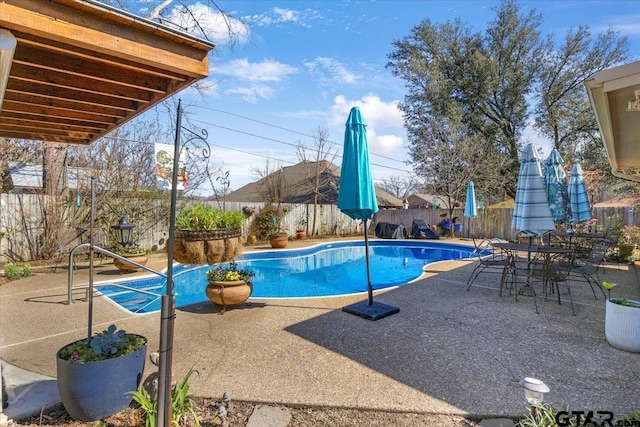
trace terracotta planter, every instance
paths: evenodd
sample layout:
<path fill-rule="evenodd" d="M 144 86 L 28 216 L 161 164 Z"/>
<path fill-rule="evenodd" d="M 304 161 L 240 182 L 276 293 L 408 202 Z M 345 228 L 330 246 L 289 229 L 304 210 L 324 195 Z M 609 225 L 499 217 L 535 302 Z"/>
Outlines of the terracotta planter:
<path fill-rule="evenodd" d="M 609 344 L 614 347 L 625 351 L 634 352 L 640 352 L 640 302 L 629 300 L 630 304 L 635 304 L 635 306 L 623 306 L 607 300 L 606 303 L 605 326 L 605 335 Z"/>
<path fill-rule="evenodd" d="M 131 263 L 118 259 L 114 259 L 114 264 L 119 270 L 124 271 L 138 271 L 139 267 Z M 126 254 L 120 255 L 134 262 L 144 265 L 146 265 L 148 259 L 147 255 L 143 253 L 144 254 Z"/>
<path fill-rule="evenodd" d="M 298 230 L 297 229 L 296 234 L 297 239 L 302 240 L 306 238 L 306 230 Z"/>
<path fill-rule="evenodd" d="M 226 306 L 239 304 L 245 302 L 250 296 L 252 292 L 252 286 L 244 280 L 239 280 L 235 281 L 209 281 L 206 289 L 206 293 L 208 297 L 214 304 L 226 307 Z"/>
<path fill-rule="evenodd" d="M 273 234 L 275 235 L 270 235 L 269 238 L 270 244 L 272 248 L 284 248 L 287 246 L 288 242 L 288 236 L 285 234 Z"/>
<path fill-rule="evenodd" d="M 257 238 L 255 234 L 254 236 L 253 234 L 248 237 L 248 243 L 251 244 L 255 244 L 257 242 Z"/>

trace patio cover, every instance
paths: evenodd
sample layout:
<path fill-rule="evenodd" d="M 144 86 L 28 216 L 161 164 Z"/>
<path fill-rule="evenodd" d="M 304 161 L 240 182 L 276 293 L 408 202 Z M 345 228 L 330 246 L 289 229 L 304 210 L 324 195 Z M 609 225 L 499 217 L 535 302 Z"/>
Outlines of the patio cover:
<path fill-rule="evenodd" d="M 614 176 L 629 180 L 640 181 L 640 104 L 634 91 L 640 91 L 640 61 L 628 64 L 595 73 L 594 78 L 590 79 L 585 82 L 592 109 L 595 112 L 600 132 Z M 629 112 L 628 107 L 632 107 Z"/>
<path fill-rule="evenodd" d="M 17 41 L 0 113 L 0 137 L 80 144 L 89 144 L 167 98 L 208 75 L 208 53 L 215 45 L 93 0 L 0 0 L 0 29 L 8 30 Z"/>

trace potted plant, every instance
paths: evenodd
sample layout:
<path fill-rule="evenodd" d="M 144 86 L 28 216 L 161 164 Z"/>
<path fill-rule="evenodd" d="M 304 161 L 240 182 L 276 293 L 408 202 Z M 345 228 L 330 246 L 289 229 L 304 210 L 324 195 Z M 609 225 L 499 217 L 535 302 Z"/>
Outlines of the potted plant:
<path fill-rule="evenodd" d="M 288 240 L 288 233 L 280 227 L 281 223 L 284 216 L 284 212 L 273 205 L 269 204 L 264 207 L 255 217 L 254 222 L 254 227 L 261 238 L 268 238 L 272 248 L 283 248 L 287 246 Z"/>
<path fill-rule="evenodd" d="M 115 251 L 116 254 L 128 259 L 139 264 L 146 265 L 148 258 L 146 250 L 141 248 L 128 246 L 125 246 Z M 114 264 L 119 270 L 124 271 L 137 271 L 139 267 L 136 265 L 120 259 L 114 257 Z"/>
<path fill-rule="evenodd" d="M 619 349 L 631 352 L 640 352 L 640 302 L 621 298 L 610 298 L 610 292 L 617 284 L 603 281 L 602 286 L 609 290 L 609 297 L 606 302 L 605 323 L 605 336 L 610 345 Z"/>
<path fill-rule="evenodd" d="M 239 304 L 246 301 L 250 296 L 253 290 L 251 279 L 256 273 L 242 269 L 238 269 L 236 262 L 231 262 L 228 267 L 218 266 L 206 272 L 207 282 L 206 293 L 209 299 L 215 304 L 223 307 L 222 314 L 226 310 L 226 306 Z"/>
<path fill-rule="evenodd" d="M 87 338 L 75 341 L 59 349 L 57 353 L 57 378 L 58 390 L 64 407 L 72 418 L 83 421 L 95 421 L 122 411 L 132 402 L 132 396 L 127 393 L 137 389 L 142 379 L 147 348 L 147 338 L 119 330 L 112 324 L 105 330 L 89 339 Z"/>
<path fill-rule="evenodd" d="M 300 221 L 296 230 L 296 235 L 297 239 L 301 240 L 306 238 L 306 232 L 305 225 L 306 227 L 306 222 L 304 219 Z"/>
<path fill-rule="evenodd" d="M 241 229 L 245 216 L 242 211 L 224 211 L 214 206 L 209 206 L 198 203 L 182 208 L 176 218 L 176 229 L 174 259 L 178 262 L 192 264 L 214 264 L 231 260 L 242 250 Z"/>

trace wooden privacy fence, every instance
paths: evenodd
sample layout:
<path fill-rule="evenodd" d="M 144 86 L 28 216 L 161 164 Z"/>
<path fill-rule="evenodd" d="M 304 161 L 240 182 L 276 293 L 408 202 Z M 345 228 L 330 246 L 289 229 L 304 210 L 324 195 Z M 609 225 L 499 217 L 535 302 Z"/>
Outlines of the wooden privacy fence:
<path fill-rule="evenodd" d="M 45 195 L 2 193 L 0 197 L 0 262 L 35 260 L 34 248 L 41 241 L 45 226 L 41 204 L 47 200 Z M 336 205 L 288 204 L 281 204 L 285 212 L 282 227 L 292 238 L 298 229 L 306 230 L 308 235 L 354 235 L 363 233 L 362 221 L 354 220 L 340 212 Z M 126 200 L 127 206 L 145 205 L 145 210 L 137 215 L 134 222 L 138 246 L 155 251 L 164 250 L 168 234 L 168 201 L 156 200 L 139 203 L 134 200 Z M 515 240 L 517 231 L 511 229 L 512 209 L 486 209 L 473 219 L 463 218 L 463 209 L 455 209 L 452 216 L 459 217 L 464 230 L 456 236 L 468 237 L 472 234 L 480 238 L 497 237 L 507 240 Z M 414 219 L 423 220 L 432 225 L 438 225 L 442 220 L 441 213 L 449 211 L 429 209 L 391 209 L 379 211 L 372 220 L 369 231 L 372 235 L 378 221 L 403 225 L 409 234 Z M 75 224 L 70 220 L 75 203 L 70 201 L 64 205 L 62 225 L 55 230 L 58 240 L 58 249 L 61 256 L 78 244 L 89 242 L 89 227 L 87 223 Z M 613 223 L 628 225 L 640 224 L 639 209 L 632 207 L 605 207 L 592 209 L 599 224 L 609 225 Z M 252 233 L 251 226 L 254 217 L 266 204 L 251 202 L 225 202 L 226 210 L 241 210 L 245 208 L 253 208 L 254 213 L 246 217 L 243 225 L 242 234 L 245 239 Z M 99 246 L 110 247 L 114 242 L 114 236 L 109 224 L 96 224 L 94 240 Z M 222 207 L 221 201 L 203 203 Z M 180 203 L 194 203 L 191 201 L 181 201 Z M 316 212 L 314 226 L 314 208 Z"/>

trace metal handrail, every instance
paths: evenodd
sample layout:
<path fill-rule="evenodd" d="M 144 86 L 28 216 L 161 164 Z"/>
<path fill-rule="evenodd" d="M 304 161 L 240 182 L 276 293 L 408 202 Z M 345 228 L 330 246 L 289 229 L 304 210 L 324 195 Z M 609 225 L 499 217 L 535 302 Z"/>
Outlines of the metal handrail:
<path fill-rule="evenodd" d="M 71 250 L 69 256 L 68 290 L 68 297 L 67 304 L 69 305 L 73 304 L 72 294 L 74 289 L 73 283 L 74 261 L 75 252 L 79 249 L 84 248 L 92 249 L 90 252 L 90 258 L 93 258 L 93 250 L 134 265 L 148 272 L 158 275 L 166 280 L 168 276 L 164 273 L 156 270 L 114 253 L 106 249 L 93 245 L 90 243 L 84 243 L 78 245 Z M 85 299 L 88 299 L 89 287 L 86 290 L 87 293 Z M 145 291 L 139 290 L 135 290 L 145 294 Z"/>

